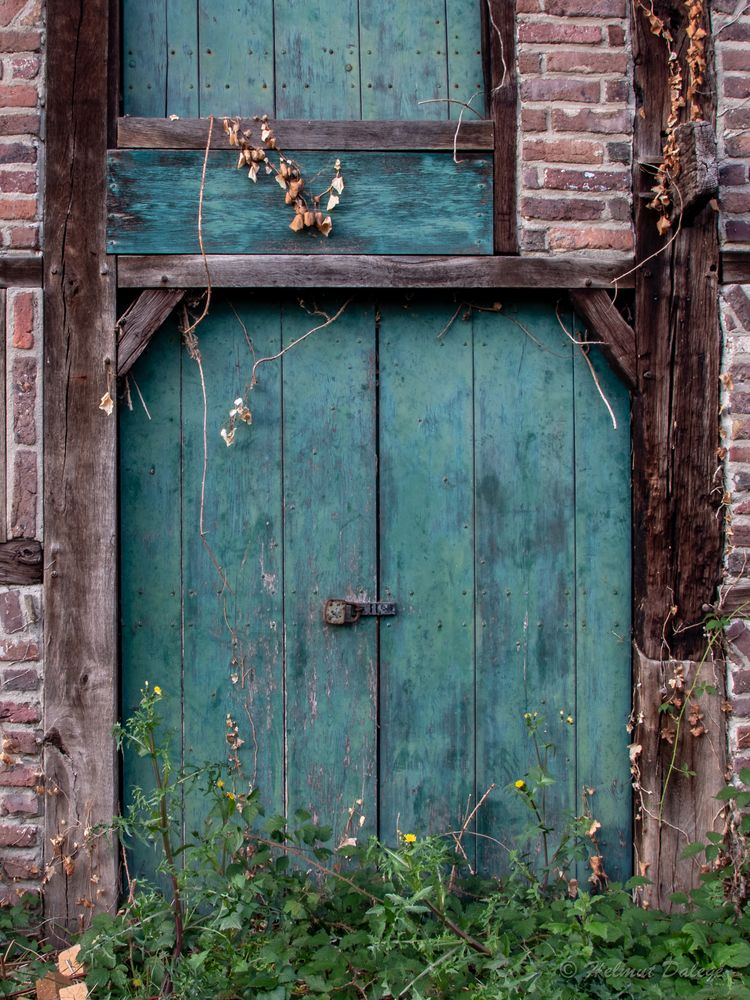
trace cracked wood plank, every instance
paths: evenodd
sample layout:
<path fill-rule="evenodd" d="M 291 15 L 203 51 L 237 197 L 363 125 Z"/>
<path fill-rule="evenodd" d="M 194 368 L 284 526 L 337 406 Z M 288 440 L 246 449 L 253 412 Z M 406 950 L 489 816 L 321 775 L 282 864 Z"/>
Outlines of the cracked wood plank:
<path fill-rule="evenodd" d="M 110 0 L 90 0 L 80 5 L 54 0 L 47 4 L 48 84 L 45 218 L 48 251 L 44 263 L 45 390 L 44 395 L 46 572 L 45 577 L 45 769 L 48 793 L 45 863 L 55 869 L 45 889 L 45 913 L 58 940 L 86 922 L 92 912 L 115 905 L 117 892 L 116 854 L 110 836 L 89 833 L 98 824 L 110 824 L 116 804 L 117 780 L 112 728 L 116 717 L 116 503 L 115 486 L 116 418 L 98 409 L 101 396 L 114 387 L 116 266 L 105 257 L 106 168 Z M 63 871 L 62 858 L 72 859 Z"/>
<path fill-rule="evenodd" d="M 575 256 L 562 255 L 553 259 L 506 257 L 401 256 L 343 255 L 335 258 L 306 256 L 302 254 L 249 256 L 245 255 L 218 254 L 207 257 L 213 287 L 299 288 L 304 287 L 361 288 L 540 288 L 612 287 L 613 280 L 633 267 L 633 258 L 624 254 L 603 259 L 601 255 Z M 118 278 L 120 287 L 155 287 L 200 288 L 206 285 L 206 265 L 200 255 L 165 255 L 122 256 L 118 257 Z M 632 287 L 633 279 L 632 275 L 618 283 L 621 288 Z"/>
<path fill-rule="evenodd" d="M 653 660 L 636 649 L 634 717 L 636 721 L 632 751 L 635 794 L 636 874 L 645 874 L 653 883 L 640 889 L 640 900 L 652 907 L 669 909 L 671 893 L 698 886 L 702 856 L 684 859 L 682 853 L 689 843 L 705 840 L 706 831 L 721 831 L 721 804 L 714 798 L 725 784 L 726 752 L 722 707 L 725 671 L 723 662 L 708 660 L 701 666 L 697 661 Z M 712 685 L 716 693 L 706 692 L 690 701 L 698 723 L 691 728 L 689 708 L 678 731 L 668 714 L 655 712 L 654 707 L 665 703 L 680 684 L 687 693 L 697 677 L 698 685 Z M 676 766 L 669 775 L 675 740 L 678 748 L 674 758 Z M 668 773 L 669 777 L 663 808 L 660 803 Z"/>
<path fill-rule="evenodd" d="M 457 123 L 445 121 L 341 121 L 281 120 L 273 124 L 281 148 L 303 151 L 328 150 L 343 152 L 357 150 L 406 151 L 410 150 L 453 151 Z M 204 118 L 183 119 L 172 121 L 168 119 L 125 117 L 118 120 L 118 148 L 205 149 L 208 135 L 208 120 Z M 492 121 L 469 120 L 461 123 L 458 147 L 461 151 L 492 151 L 494 126 Z M 221 139 L 214 142 L 215 148 L 222 148 L 227 144 L 221 132 Z"/>
<path fill-rule="evenodd" d="M 635 303 L 638 388 L 633 407 L 634 521 L 634 641 L 640 652 L 636 675 L 642 782 L 650 791 L 649 814 L 662 796 L 666 776 L 660 714 L 665 660 L 698 661 L 707 643 L 700 624 L 705 606 L 713 603 L 721 574 L 722 522 L 718 510 L 723 490 L 717 453 L 719 442 L 719 373 L 721 338 L 718 316 L 718 236 L 714 209 L 708 204 L 668 242 L 657 234 L 655 212 L 648 210 L 645 195 L 653 182 L 651 172 L 641 165 L 661 162 L 662 127 L 669 114 L 669 84 L 663 42 L 650 33 L 647 19 L 637 10 L 632 17 L 636 96 L 634 167 L 636 259 L 644 263 L 635 271 Z M 697 747 L 684 747 L 694 778 L 669 782 L 661 821 L 636 816 L 635 847 L 637 856 L 655 883 L 648 896 L 653 905 L 669 908 L 671 892 L 690 888 L 695 873 L 679 861 L 686 829 L 694 840 L 705 833 L 715 786 L 713 765 Z M 677 51 L 682 44 L 685 18 L 678 0 L 657 0 L 655 13 L 682 28 L 675 32 Z M 721 713 L 711 712 L 702 741 L 718 749 L 724 744 L 727 729 Z M 703 97 L 706 119 L 714 119 L 710 65 Z"/>
<path fill-rule="evenodd" d="M 154 335 L 183 299 L 186 293 L 184 289 L 147 289 L 132 303 L 118 321 L 117 326 L 119 335 L 117 351 L 117 375 L 122 376 L 127 374 L 146 348 Z"/>
<path fill-rule="evenodd" d="M 42 583 L 43 578 L 43 552 L 41 542 L 29 539 L 15 539 L 0 543 L 0 585 L 7 586 L 18 586 Z"/>

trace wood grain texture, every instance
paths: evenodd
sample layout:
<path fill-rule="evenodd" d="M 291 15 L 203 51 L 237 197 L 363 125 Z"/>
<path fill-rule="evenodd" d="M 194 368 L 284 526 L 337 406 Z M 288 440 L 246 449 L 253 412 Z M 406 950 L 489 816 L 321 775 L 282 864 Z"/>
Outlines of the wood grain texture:
<path fill-rule="evenodd" d="M 679 183 L 680 198 L 678 208 L 682 211 L 685 223 L 711 199 L 719 195 L 719 178 L 715 129 L 710 121 L 681 123 L 675 130 L 675 136 L 680 164 Z"/>
<path fill-rule="evenodd" d="M 722 283 L 750 283 L 750 251 L 734 250 L 725 250 L 720 254 L 721 266 L 721 279 Z"/>
<path fill-rule="evenodd" d="M 197 331 L 206 389 L 207 473 L 203 492 L 203 395 L 198 365 L 183 353 L 183 447 L 182 558 L 184 633 L 184 754 L 186 763 L 199 766 L 207 762 L 228 763 L 227 716 L 236 724 L 242 744 L 237 753 L 241 768 L 227 776 L 227 791 L 241 792 L 258 784 L 270 813 L 283 810 L 283 681 L 282 677 L 283 609 L 281 458 L 282 441 L 278 419 L 281 391 L 281 368 L 272 364 L 259 371 L 259 383 L 247 402 L 256 411 L 253 424 L 238 427 L 236 444 L 228 448 L 220 436 L 235 399 L 245 396 L 253 356 L 246 338 L 246 332 L 258 357 L 278 352 L 282 341 L 278 303 L 243 299 L 215 301 L 215 318 Z M 184 815 L 187 830 L 199 830 L 211 803 L 197 789 L 185 798 Z M 200 534 L 202 491 L 204 496 L 203 539 Z"/>
<path fill-rule="evenodd" d="M 182 502 L 181 407 L 181 344 L 174 320 L 153 339 L 146 355 L 133 365 L 130 393 L 133 409 L 122 406 L 119 416 L 119 485 L 120 507 L 119 540 L 120 630 L 120 693 L 122 717 L 127 719 L 138 706 L 146 682 L 163 690 L 158 712 L 166 723 L 159 736 L 168 742 L 174 765 L 182 763 L 182 626 L 181 527 L 179 514 Z M 124 808 L 132 804 L 135 787 L 150 788 L 154 779 L 150 761 L 131 750 L 124 754 L 122 796 Z M 129 846 L 129 864 L 133 872 L 153 872 L 156 862 L 156 849 L 134 838 Z M 168 892 L 168 881 L 163 875 L 158 882 Z"/>
<path fill-rule="evenodd" d="M 482 43 L 484 0 L 446 0 L 446 39 L 448 62 L 448 98 L 470 104 L 480 116 L 485 116 L 489 102 L 485 94 Z M 448 104 L 448 116 L 455 121 L 461 116 L 462 109 L 459 105 Z M 465 111 L 462 121 L 473 121 L 476 116 L 470 111 Z"/>
<path fill-rule="evenodd" d="M 383 836 L 393 843 L 397 829 L 422 835 L 458 829 L 467 803 L 474 791 L 474 606 L 472 411 L 472 337 L 455 324 L 443 339 L 436 338 L 456 308 L 449 300 L 436 304 L 421 296 L 411 301 L 395 299 L 380 306 L 380 572 L 382 599 L 398 602 L 398 616 L 380 622 L 380 825 Z"/>
<path fill-rule="evenodd" d="M 477 634 L 477 794 L 481 794 L 493 780 L 503 790 L 534 766 L 534 750 L 523 715 L 538 712 L 544 721 L 539 741 L 555 743 L 556 751 L 549 768 L 556 781 L 545 797 L 544 808 L 557 835 L 563 814 L 576 802 L 575 729 L 563 720 L 574 712 L 576 668 L 574 430 L 572 352 L 549 304 L 510 303 L 500 314 L 485 313 L 475 317 L 475 459 Z M 527 807 L 517 798 L 499 792 L 478 817 L 478 832 L 506 840 L 528 829 Z M 505 864 L 491 842 L 480 847 L 480 857 L 496 872 Z M 527 846 L 535 863 L 545 863 L 537 836 Z"/>
<path fill-rule="evenodd" d="M 639 890 L 642 900 L 655 908 L 669 909 L 671 893 L 700 883 L 700 857 L 682 859 L 683 848 L 695 841 L 705 842 L 706 832 L 722 830 L 721 811 L 715 797 L 725 784 L 726 741 L 717 737 L 725 727 L 721 705 L 724 698 L 726 670 L 724 662 L 708 660 L 701 668 L 696 661 L 652 660 L 636 650 L 634 678 L 634 717 L 645 719 L 636 729 L 634 735 L 636 777 L 640 786 L 636 791 L 636 861 L 653 884 Z M 683 767 L 693 775 L 672 771 L 662 811 L 660 804 L 673 748 L 661 735 L 665 717 L 654 723 L 654 705 L 662 704 L 674 690 L 670 683 L 680 670 L 688 690 L 698 674 L 699 684 L 713 686 L 715 693 L 704 693 L 693 699 L 702 715 L 703 735 L 693 735 L 686 715 L 678 740 L 676 760 L 678 769 Z"/>
<path fill-rule="evenodd" d="M 358 7 L 358 0 L 338 0 L 334 11 L 325 3 L 310 3 L 306 0 L 274 0 L 275 34 L 275 115 L 279 118 L 308 118 L 329 120 L 361 118 Z"/>
<path fill-rule="evenodd" d="M 129 114 L 160 118 L 171 112 L 167 112 L 167 0 L 130 0 L 122 6 L 122 31 L 123 101 Z"/>
<path fill-rule="evenodd" d="M 377 662 L 376 619 L 366 619 L 348 628 L 322 624 L 323 601 L 331 597 L 377 599 L 376 452 L 377 420 L 375 401 L 376 353 L 373 303 L 351 303 L 334 325 L 320 331 L 283 357 L 284 525 L 284 613 L 286 692 L 286 779 L 288 816 L 301 808 L 334 829 L 334 843 L 342 836 L 349 810 L 361 798 L 369 832 L 376 833 Z M 282 306 L 285 347 L 325 318 L 308 314 L 292 300 Z M 332 317 L 347 299 L 340 294 L 315 299 L 317 307 Z"/>
<path fill-rule="evenodd" d="M 275 132 L 283 149 L 342 152 L 359 150 L 404 151 L 414 150 L 435 151 L 452 151 L 457 125 L 446 121 L 320 121 L 307 120 L 280 120 L 275 123 Z M 173 121 L 167 119 L 125 117 L 118 120 L 118 148 L 205 149 L 209 123 L 207 119 L 190 118 Z M 492 151 L 494 147 L 494 125 L 493 121 L 475 120 L 467 113 L 465 121 L 461 124 L 458 147 L 460 151 Z"/>
<path fill-rule="evenodd" d="M 211 255 L 208 260 L 213 287 L 310 288 L 330 287 L 349 288 L 539 288 L 612 287 L 612 279 L 632 267 L 632 258 L 620 256 L 603 260 L 600 255 L 547 258 L 419 256 L 366 256 L 352 255 L 319 257 L 292 254 L 249 257 L 244 255 Z M 199 255 L 122 256 L 118 258 L 118 275 L 121 287 L 204 287 L 206 282 L 205 263 Z M 632 275 L 619 286 L 627 287 Z"/>
<path fill-rule="evenodd" d="M 495 128 L 494 181 L 494 251 L 499 254 L 518 253 L 517 224 L 517 172 L 516 161 L 517 139 L 517 106 L 518 100 L 516 70 L 516 21 L 515 0 L 487 0 L 488 5 L 486 34 L 489 38 L 489 54 L 491 97 L 491 114 Z"/>
<path fill-rule="evenodd" d="M 110 822 L 116 807 L 118 783 L 112 729 L 116 716 L 116 423 L 98 408 L 102 393 L 114 387 L 115 331 L 116 266 L 105 258 L 106 145 L 108 93 L 109 3 L 102 0 L 72 6 L 64 0 L 51 0 L 47 5 L 48 40 L 45 205 L 46 254 L 44 272 L 44 499 L 47 572 L 45 576 L 45 773 L 48 788 L 59 788 L 61 794 L 48 796 L 44 864 L 56 864 L 56 873 L 45 888 L 45 915 L 58 927 L 72 930 L 100 908 L 114 908 L 117 890 L 116 853 L 110 837 L 99 837 L 78 852 L 73 841 L 83 842 L 85 829 Z M 58 852 L 74 856 L 76 868 L 67 876 L 60 868 Z M 57 850 L 48 839 L 59 831 L 65 838 Z M 93 912 L 80 902 L 91 900 Z"/>
<path fill-rule="evenodd" d="M 253 185 L 244 172 L 235 170 L 236 154 L 219 150 L 210 154 L 203 205 L 203 234 L 206 253 L 404 254 L 421 252 L 439 242 L 446 254 L 490 254 L 492 247 L 491 160 L 468 156 L 458 167 L 449 155 L 437 153 L 350 153 L 342 166 L 347 187 L 342 204 L 334 214 L 334 229 L 329 239 L 310 229 L 298 235 L 288 227 L 293 216 L 273 179 L 264 175 Z M 129 151 L 110 153 L 109 251 L 120 254 L 172 252 L 193 253 L 198 252 L 197 213 L 203 155 L 193 151 Z M 333 174 L 333 155 L 307 153 L 302 164 L 308 179 L 320 172 L 317 189 L 324 190 Z M 426 190 L 441 212 L 427 211 L 417 192 Z"/>
<path fill-rule="evenodd" d="M 119 332 L 117 352 L 117 376 L 125 375 L 144 351 L 154 335 L 185 296 L 185 291 L 181 289 L 149 289 L 142 292 L 117 321 L 117 328 Z"/>
<path fill-rule="evenodd" d="M 583 788 L 595 789 L 588 802 L 593 816 L 602 824 L 597 836 L 609 878 L 624 881 L 632 872 L 632 792 L 628 766 L 628 722 L 631 708 L 632 674 L 631 488 L 627 471 L 631 465 L 630 399 L 627 387 L 598 348 L 590 348 L 589 356 L 601 387 L 618 421 L 615 429 L 585 361 L 578 349 L 573 352 L 575 439 L 576 686 L 574 712 L 576 736 L 577 809 L 583 808 Z M 580 878 L 587 879 L 591 873 L 584 865 Z"/>
<path fill-rule="evenodd" d="M 26 539 L 14 539 L 0 542 L 0 585 L 7 586 L 19 586 L 42 583 L 44 574 L 42 543 L 36 540 Z"/>
<path fill-rule="evenodd" d="M 0 288 L 17 287 L 42 287 L 42 257 L 24 254 L 16 256 L 0 256 Z"/>
<path fill-rule="evenodd" d="M 218 3 L 214 0 L 196 0 L 198 7 L 198 34 L 200 42 L 199 86 L 201 116 L 235 114 L 250 116 L 263 113 L 274 114 L 274 29 L 273 0 L 246 0 L 242 3 Z"/>
<path fill-rule="evenodd" d="M 407 17 L 398 0 L 359 0 L 359 22 L 361 53 L 361 69 L 362 119 L 447 119 L 449 106 L 445 103 L 418 104 L 424 100 L 444 100 L 448 97 L 446 27 L 446 0 L 421 0 L 411 5 Z"/>
<path fill-rule="evenodd" d="M 196 7 L 196 0 L 166 0 L 166 44 L 167 48 L 166 69 L 166 114 L 188 118 L 196 116 L 200 113 L 200 100 L 198 82 L 199 45 L 198 34 L 198 13 Z M 132 113 L 128 104 L 128 112 Z"/>
<path fill-rule="evenodd" d="M 636 258 L 647 262 L 636 271 L 635 313 L 639 384 L 633 411 L 634 514 L 634 641 L 642 661 L 639 724 L 633 740 L 644 747 L 643 784 L 660 797 L 671 748 L 661 734 L 661 679 L 650 676 L 663 659 L 699 660 L 705 644 L 702 628 L 693 627 L 703 619 L 704 605 L 713 603 L 720 577 L 723 526 L 718 511 L 722 490 L 716 477 L 719 440 L 719 374 L 721 339 L 718 317 L 718 277 L 719 255 L 715 212 L 707 206 L 665 247 L 657 233 L 655 214 L 646 207 L 647 198 L 635 197 Z M 650 33 L 646 19 L 638 12 L 632 18 L 636 91 L 634 191 L 644 193 L 651 187 L 651 165 L 661 158 L 661 128 L 669 113 L 669 90 L 662 42 Z M 676 863 L 686 839 L 671 822 L 654 826 L 645 814 L 636 817 L 635 850 L 653 882 L 652 905 L 669 908 L 671 891 L 684 890 L 697 883 L 697 871 Z M 671 782 L 663 816 L 679 818 L 679 828 L 704 833 L 703 797 L 712 795 L 713 772 L 700 747 L 687 747 L 685 752 L 696 756 L 695 789 Z M 712 713 L 700 742 L 722 748 L 726 737 L 722 714 Z M 685 28 L 682 7 L 674 0 L 656 3 L 656 13 Z M 707 120 L 713 119 L 710 78 L 702 96 Z M 680 48 L 682 35 L 675 33 L 675 45 Z"/>
<path fill-rule="evenodd" d="M 602 348 L 619 375 L 632 390 L 637 385 L 635 333 L 619 311 L 608 293 L 600 289 L 582 289 L 570 291 L 570 298 L 577 313 L 585 323 L 589 335 L 588 339 L 603 342 Z"/>

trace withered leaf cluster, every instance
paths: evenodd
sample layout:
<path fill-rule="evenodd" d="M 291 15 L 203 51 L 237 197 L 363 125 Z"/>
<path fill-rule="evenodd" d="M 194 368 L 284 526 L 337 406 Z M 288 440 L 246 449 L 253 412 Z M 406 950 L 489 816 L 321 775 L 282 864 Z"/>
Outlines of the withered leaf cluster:
<path fill-rule="evenodd" d="M 675 131 L 683 116 L 683 108 L 689 107 L 689 120 L 693 122 L 704 120 L 699 100 L 706 70 L 706 0 L 685 0 L 688 22 L 686 30 L 688 45 L 684 59 L 687 70 L 687 87 L 685 87 L 685 75 L 673 34 L 667 22 L 656 14 L 652 6 L 641 0 L 635 1 L 648 21 L 651 33 L 663 39 L 666 47 L 670 102 L 670 109 L 666 124 L 662 160 L 656 171 L 655 182 L 651 189 L 653 196 L 647 206 L 658 212 L 657 229 L 661 236 L 673 227 L 670 214 L 674 204 L 674 191 L 679 192 L 676 182 L 681 169 L 679 148 Z"/>
<path fill-rule="evenodd" d="M 285 204 L 294 209 L 294 215 L 289 227 L 294 231 L 316 230 L 326 237 L 330 235 L 333 226 L 330 213 L 339 203 L 344 186 L 340 160 L 336 159 L 334 167 L 334 175 L 328 187 L 318 195 L 305 193 L 305 181 L 299 164 L 285 155 L 280 149 L 268 117 L 264 114 L 253 119 L 260 127 L 260 145 L 256 145 L 253 139 L 252 129 L 243 129 L 241 118 L 224 119 L 223 125 L 231 146 L 239 150 L 237 169 L 248 168 L 248 176 L 255 184 L 261 165 L 267 174 L 274 174 L 277 182 L 284 193 Z M 321 209 L 322 200 L 328 195 L 325 211 Z M 276 153 L 276 163 L 272 157 L 271 153 Z"/>

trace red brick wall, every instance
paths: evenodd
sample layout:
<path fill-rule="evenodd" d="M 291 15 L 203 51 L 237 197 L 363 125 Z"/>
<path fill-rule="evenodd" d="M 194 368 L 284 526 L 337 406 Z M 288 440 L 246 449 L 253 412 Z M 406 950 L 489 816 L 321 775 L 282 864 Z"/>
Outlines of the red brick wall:
<path fill-rule="evenodd" d="M 518 66 L 521 97 L 519 167 L 520 199 L 520 239 L 522 252 L 633 251 L 630 199 L 633 116 L 630 80 L 631 72 L 628 42 L 628 14 L 625 0 L 518 0 Z"/>
<path fill-rule="evenodd" d="M 14 899 L 16 891 L 38 886 L 40 877 L 44 800 L 41 758 L 42 708 L 42 638 L 41 587 L 0 588 L 0 876 L 0 902 Z M 43 147 L 41 143 L 43 60 L 42 12 L 40 0 L 0 0 L 0 252 L 7 255 L 39 251 L 40 242 L 41 199 L 38 192 Z M 0 524 L 0 537 L 42 538 L 41 492 L 41 291 L 12 287 L 0 296 L 0 309 L 4 310 L 6 377 L 5 385 L 7 470 L 4 483 L 7 511 L 6 524 Z"/>

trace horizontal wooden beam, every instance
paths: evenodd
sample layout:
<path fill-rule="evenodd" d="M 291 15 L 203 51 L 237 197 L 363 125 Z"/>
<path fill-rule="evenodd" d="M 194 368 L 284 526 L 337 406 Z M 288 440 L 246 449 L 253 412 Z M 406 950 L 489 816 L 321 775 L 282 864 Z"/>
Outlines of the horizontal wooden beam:
<path fill-rule="evenodd" d="M 635 332 L 618 310 L 605 289 L 578 289 L 570 291 L 570 297 L 577 313 L 584 322 L 592 335 L 592 339 L 601 341 L 605 352 L 619 375 L 631 389 L 636 389 L 637 380 Z"/>
<path fill-rule="evenodd" d="M 0 257 L 0 288 L 17 287 L 42 287 L 42 257 L 26 254 L 17 256 L 6 256 Z"/>
<path fill-rule="evenodd" d="M 454 141 L 460 151 L 492 151 L 494 139 L 494 122 L 483 120 L 463 121 L 459 127 L 456 121 L 325 121 L 287 120 L 272 123 L 279 145 L 283 150 L 330 150 L 334 151 L 371 150 L 387 151 L 410 150 L 439 151 L 454 150 Z M 162 119 L 126 117 L 118 119 L 118 147 L 125 148 L 204 149 L 207 144 L 209 119 Z M 215 128 L 212 146 L 220 149 L 227 144 L 222 131 Z M 247 127 L 258 129 L 252 121 L 247 121 Z"/>
<path fill-rule="evenodd" d="M 524 258 L 514 257 L 366 256 L 360 255 L 324 256 L 286 255 L 209 255 L 206 259 L 213 287 L 297 288 L 306 287 L 357 288 L 526 288 L 613 288 L 614 279 L 632 268 L 633 260 L 630 256 L 605 257 L 601 255 Z M 118 261 L 118 279 L 120 287 L 165 288 L 193 288 L 206 286 L 206 266 L 200 255 L 150 255 L 146 256 L 119 256 Z M 633 274 L 619 283 L 619 287 L 633 287 Z"/>
<path fill-rule="evenodd" d="M 7 586 L 17 586 L 37 584 L 43 582 L 43 552 L 41 543 L 37 540 L 25 539 L 16 539 L 0 543 L 0 585 Z"/>
<path fill-rule="evenodd" d="M 117 375 L 121 376 L 126 374 L 144 351 L 153 336 L 184 297 L 185 289 L 161 288 L 146 289 L 128 308 L 117 323 L 118 332 Z"/>
<path fill-rule="evenodd" d="M 750 250 L 723 251 L 720 256 L 721 266 L 721 282 L 725 284 L 736 283 L 750 283 Z"/>

